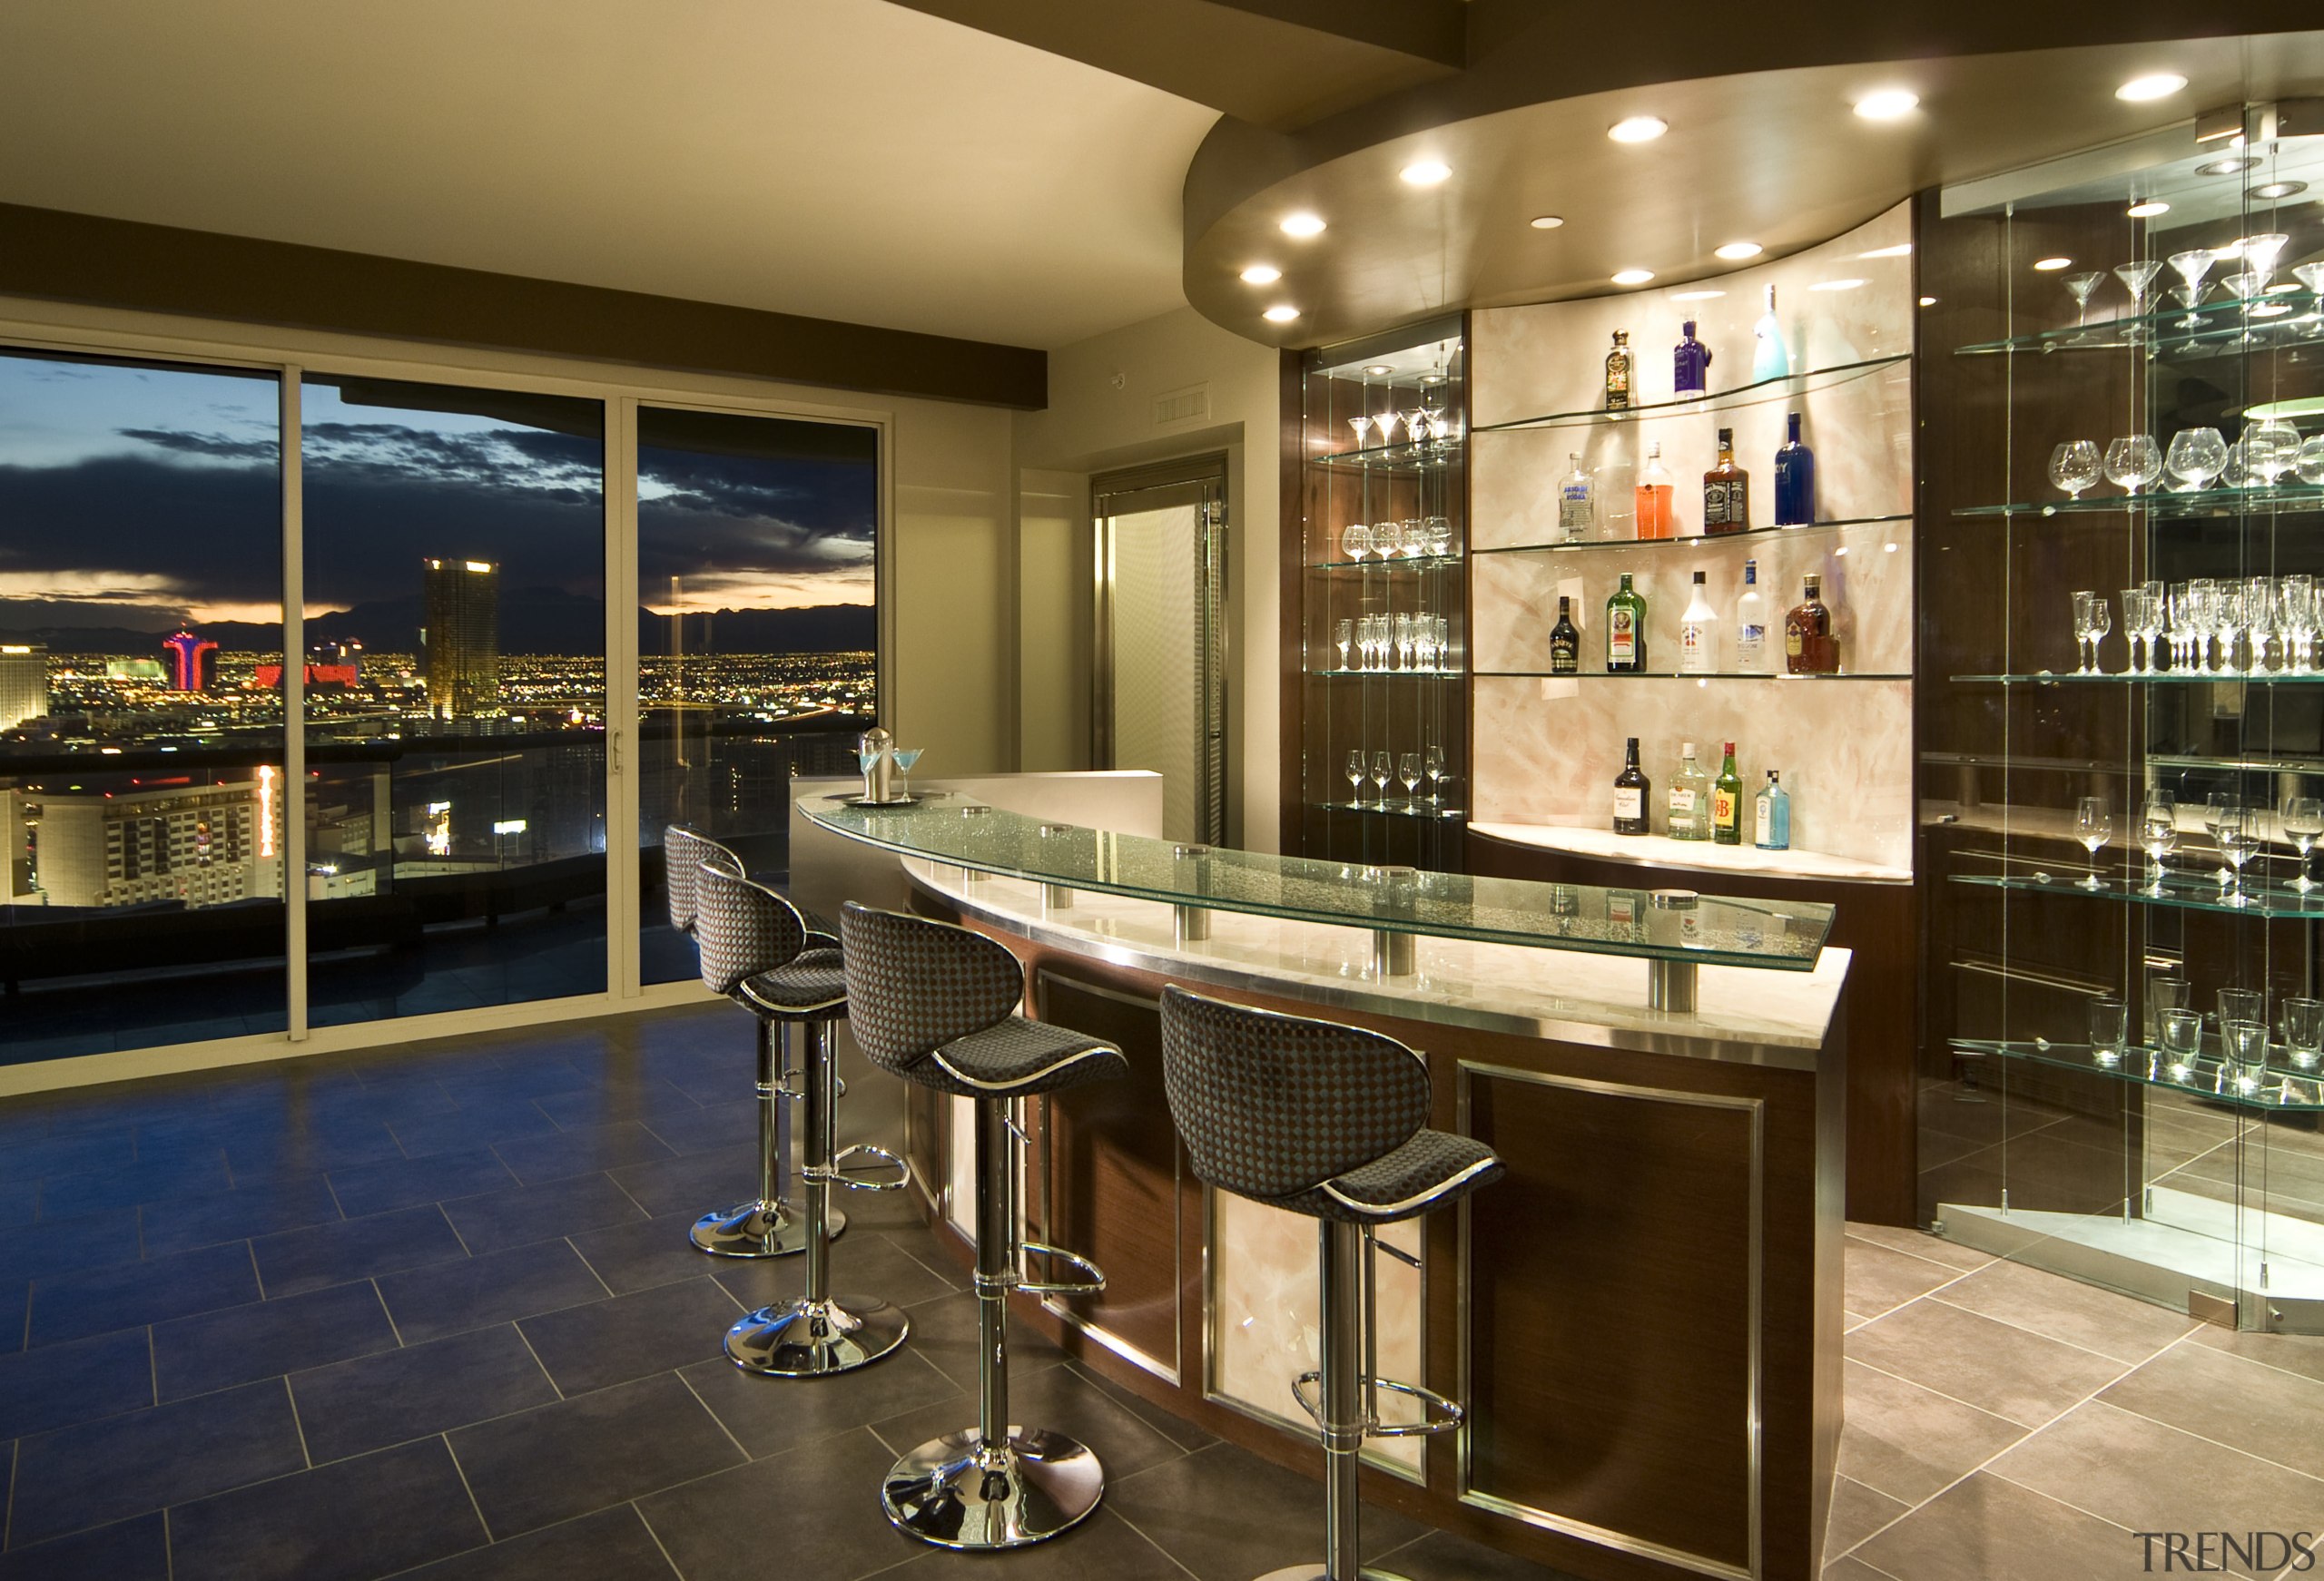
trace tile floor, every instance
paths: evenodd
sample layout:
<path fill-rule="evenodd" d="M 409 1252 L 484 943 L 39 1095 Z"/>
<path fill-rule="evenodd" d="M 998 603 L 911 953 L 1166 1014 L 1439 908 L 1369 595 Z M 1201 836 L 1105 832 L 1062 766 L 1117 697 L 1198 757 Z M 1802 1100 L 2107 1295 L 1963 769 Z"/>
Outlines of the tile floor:
<path fill-rule="evenodd" d="M 387 1576 L 628 1581 L 993 1573 L 995 1563 L 925 1548 L 889 1530 L 870 1492 L 897 1449 L 960 1424 L 973 1380 L 972 1298 L 901 1202 L 860 1196 L 836 1258 L 842 1278 L 910 1306 L 916 1332 L 907 1353 L 810 1390 L 744 1377 L 719 1358 L 717 1340 L 737 1313 L 795 1287 L 796 1267 L 713 1263 L 686 1246 L 684 1227 L 752 1174 L 749 1025 L 719 1007 L 0 1103 L 0 1411 L 6 1495 L 0 1581 L 368 1581 Z M 2058 1581 L 2141 1573 L 2136 1529 L 2324 1529 L 2324 1341 L 2241 1338 L 1907 1232 L 1863 1228 L 1849 1240 L 1849 1411 L 1827 1576 L 1848 1581 Z M 1004 1562 L 1029 1580 L 1236 1581 L 1315 1555 L 1321 1505 L 1315 1485 L 1131 1400 L 1028 1335 L 1019 1352 L 1015 1398 L 1098 1449 L 1111 1478 L 1102 1512 L 1066 1538 Z M 1558 1581 L 1552 1574 L 1374 1510 L 1366 1549 L 1415 1581 Z"/>

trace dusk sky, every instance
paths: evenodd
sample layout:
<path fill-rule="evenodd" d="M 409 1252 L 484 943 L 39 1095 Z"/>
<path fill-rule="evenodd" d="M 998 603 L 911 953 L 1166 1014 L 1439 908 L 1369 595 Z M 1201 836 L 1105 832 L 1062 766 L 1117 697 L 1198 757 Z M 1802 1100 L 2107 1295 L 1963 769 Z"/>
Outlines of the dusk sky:
<path fill-rule="evenodd" d="M 184 621 L 271 621 L 280 616 L 276 388 L 272 378 L 0 355 L 0 627 L 108 624 L 161 631 Z M 311 375 L 303 384 L 308 615 L 418 594 L 419 558 L 428 555 L 500 561 L 504 591 L 545 586 L 595 599 L 603 592 L 602 447 L 597 403 L 559 398 L 488 396 L 490 415 L 416 408 L 465 398 L 448 387 L 406 387 L 370 405 Z M 640 470 L 640 590 L 645 604 L 666 611 L 670 576 L 681 575 L 685 608 L 774 608 L 872 602 L 877 466 L 871 431 L 822 425 L 646 413 Z M 754 448 L 756 455 L 717 454 L 704 446 Z"/>

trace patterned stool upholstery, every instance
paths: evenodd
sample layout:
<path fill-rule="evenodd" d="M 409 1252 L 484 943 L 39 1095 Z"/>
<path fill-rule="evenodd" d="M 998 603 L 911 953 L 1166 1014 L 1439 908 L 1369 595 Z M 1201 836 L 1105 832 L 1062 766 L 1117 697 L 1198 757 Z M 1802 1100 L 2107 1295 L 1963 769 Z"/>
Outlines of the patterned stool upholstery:
<path fill-rule="evenodd" d="M 904 1454 L 886 1476 L 882 1507 L 898 1528 L 940 1547 L 982 1550 L 1016 1547 L 1054 1536 L 1088 1516 L 1103 1495 L 1103 1469 L 1087 1447 L 1052 1429 L 1010 1426 L 1007 1392 L 1006 1301 L 1009 1292 L 1084 1291 L 1103 1289 L 1103 1277 L 1086 1259 L 1043 1243 L 1019 1242 L 1018 1178 L 1011 1106 L 1019 1099 L 1128 1074 L 1120 1049 L 1085 1034 L 1027 1019 L 1014 1013 L 1023 992 L 1022 967 L 1005 946 L 963 928 L 850 903 L 841 919 L 851 1029 L 865 1056 L 882 1069 L 939 1091 L 976 1100 L 975 1162 L 980 1359 L 979 1419 L 976 1427 L 938 1438 Z M 1019 1263 L 1024 1252 L 1078 1268 L 1075 1280 L 1028 1279 Z"/>
<path fill-rule="evenodd" d="M 1489 1148 L 1469 1137 L 1427 1129 L 1431 1085 L 1423 1056 L 1393 1038 L 1353 1026 L 1227 1004 L 1171 986 L 1163 991 L 1161 1023 L 1166 1095 L 1196 1176 L 1216 1188 L 1319 1220 L 1322 1367 L 1293 1381 L 1294 1399 L 1316 1420 L 1326 1456 L 1326 1558 L 1271 1573 L 1260 1581 L 1397 1581 L 1361 1565 L 1359 1463 L 1365 1438 L 1447 1430 L 1462 1420 L 1461 1407 L 1430 1390 L 1370 1374 L 1374 1228 L 1445 1207 L 1499 1178 L 1505 1169 Z M 1377 1410 L 1382 1390 L 1419 1402 L 1419 1420 L 1386 1424 Z M 1319 1402 L 1305 1391 L 1319 1382 Z"/>
<path fill-rule="evenodd" d="M 696 907 L 695 874 L 703 864 L 714 861 L 738 875 L 745 870 L 740 859 L 728 849 L 683 825 L 665 826 L 664 836 L 665 888 L 671 927 L 688 937 L 694 931 Z"/>

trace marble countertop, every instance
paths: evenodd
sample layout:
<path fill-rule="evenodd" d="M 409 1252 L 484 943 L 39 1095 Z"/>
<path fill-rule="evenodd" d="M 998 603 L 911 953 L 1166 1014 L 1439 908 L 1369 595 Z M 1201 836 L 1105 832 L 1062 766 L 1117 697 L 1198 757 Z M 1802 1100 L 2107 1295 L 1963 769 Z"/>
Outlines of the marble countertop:
<path fill-rule="evenodd" d="M 1607 829 L 1479 821 L 1470 824 L 1472 831 L 1507 841 L 1606 860 L 1630 862 L 1661 868 L 1755 874 L 1788 879 L 1824 879 L 1904 884 L 1912 882 L 1911 869 L 1803 849 L 1768 852 L 1750 846 L 1730 847 L 1706 841 L 1683 841 L 1659 835 L 1620 836 Z"/>

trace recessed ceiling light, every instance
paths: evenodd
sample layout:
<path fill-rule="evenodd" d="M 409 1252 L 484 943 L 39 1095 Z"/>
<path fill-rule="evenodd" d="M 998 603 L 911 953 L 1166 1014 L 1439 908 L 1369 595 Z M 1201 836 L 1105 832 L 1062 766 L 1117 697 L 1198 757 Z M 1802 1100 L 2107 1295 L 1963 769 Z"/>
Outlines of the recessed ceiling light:
<path fill-rule="evenodd" d="M 2127 211 L 2129 216 L 2134 218 L 2150 218 L 2156 217 L 2170 211 L 2171 204 L 2158 200 L 2151 200 L 2132 204 Z"/>
<path fill-rule="evenodd" d="M 2186 86 L 2187 79 L 2181 75 L 2169 73 L 2158 73 L 2133 78 L 2122 83 L 2116 91 L 2116 98 L 2126 102 L 2142 103 L 2166 97 Z"/>
<path fill-rule="evenodd" d="M 1914 250 L 1911 243 L 1900 243 L 1887 247 L 1864 251 L 1858 255 L 1861 260 L 1871 260 L 1907 256 Z"/>
<path fill-rule="evenodd" d="M 2293 197 L 2307 190 L 2308 183 L 2299 181 L 2282 180 L 2260 184 L 2248 189 L 2248 197 L 2263 201 L 2272 201 Z"/>
<path fill-rule="evenodd" d="M 1264 310 L 1263 317 L 1270 322 L 1284 323 L 1295 319 L 1300 316 L 1298 308 L 1285 304 L 1279 304 Z"/>
<path fill-rule="evenodd" d="M 1531 227 L 1539 230 L 1553 230 L 1561 227 L 1566 222 L 1561 215 L 1546 214 L 1535 217 L 1530 221 Z"/>
<path fill-rule="evenodd" d="M 2230 155 L 2215 160 L 2196 167 L 2196 173 L 2210 176 L 2221 176 L 2239 174 L 2255 167 L 2260 162 L 2257 158 L 2247 155 Z"/>
<path fill-rule="evenodd" d="M 2035 270 L 2047 272 L 2061 270 L 2070 267 L 2073 261 L 2070 257 L 2053 256 L 2036 260 L 2032 266 Z"/>
<path fill-rule="evenodd" d="M 1907 90 L 1889 89 L 1872 93 L 1856 101 L 1853 107 L 1857 116 L 1873 121 L 1888 121 L 1897 119 L 1910 113 L 1919 103 L 1918 95 Z"/>
<path fill-rule="evenodd" d="M 1715 256 L 1724 260 L 1738 260 L 1756 257 L 1764 250 L 1762 244 L 1754 241 L 1739 241 L 1720 245 L 1715 249 Z"/>
<path fill-rule="evenodd" d="M 1919 305 L 1925 308 L 1930 306 L 1936 305 L 1938 299 L 1932 296 L 1921 296 L 1919 300 Z"/>
<path fill-rule="evenodd" d="M 1376 377 L 1387 375 L 1393 371 L 1392 366 L 1384 364 L 1367 365 L 1363 370 L 1368 375 Z"/>
<path fill-rule="evenodd" d="M 1668 130 L 1668 123 L 1660 118 L 1649 115 L 1627 117 L 1610 127 L 1606 135 L 1618 142 L 1633 143 L 1649 142 L 1662 136 Z"/>
<path fill-rule="evenodd" d="M 1858 289 L 1868 282 L 1861 278 L 1846 278 L 1817 282 L 1810 286 L 1810 290 L 1833 291 Z"/>
<path fill-rule="evenodd" d="M 1240 278 L 1245 283 L 1256 286 L 1274 283 L 1283 278 L 1281 270 L 1271 265 L 1256 264 L 1241 270 Z"/>
<path fill-rule="evenodd" d="M 1280 222 L 1280 228 L 1285 234 L 1296 238 L 1310 238 L 1322 233 L 1326 228 L 1325 221 L 1312 212 L 1302 211 L 1288 216 Z"/>
<path fill-rule="evenodd" d="M 1449 166 L 1438 161 L 1425 160 L 1406 166 L 1400 172 L 1401 179 L 1408 184 L 1425 187 L 1439 184 L 1449 179 L 1452 173 Z"/>
<path fill-rule="evenodd" d="M 1655 278 L 1653 271 L 1641 269 L 1625 269 L 1610 276 L 1612 283 L 1622 286 L 1634 286 L 1648 283 Z"/>
<path fill-rule="evenodd" d="M 1713 300 L 1724 297 L 1727 293 L 1721 290 L 1698 289 L 1669 293 L 1669 300 L 1677 301 L 1689 301 Z"/>

